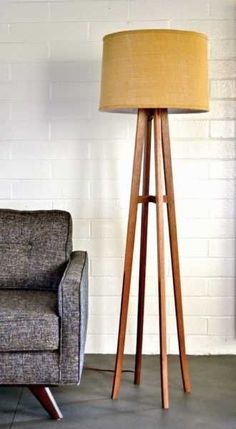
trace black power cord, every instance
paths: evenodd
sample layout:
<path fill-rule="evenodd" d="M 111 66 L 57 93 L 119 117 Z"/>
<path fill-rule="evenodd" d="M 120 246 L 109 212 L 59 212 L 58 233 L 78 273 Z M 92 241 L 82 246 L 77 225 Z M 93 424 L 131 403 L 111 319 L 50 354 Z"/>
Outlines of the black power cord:
<path fill-rule="evenodd" d="M 85 370 L 95 371 L 100 372 L 105 372 L 114 373 L 115 371 L 111 369 L 104 369 L 93 367 L 89 367 L 85 366 L 84 369 Z M 130 370 L 126 369 L 121 371 L 123 372 L 121 373 L 134 373 L 134 370 Z"/>

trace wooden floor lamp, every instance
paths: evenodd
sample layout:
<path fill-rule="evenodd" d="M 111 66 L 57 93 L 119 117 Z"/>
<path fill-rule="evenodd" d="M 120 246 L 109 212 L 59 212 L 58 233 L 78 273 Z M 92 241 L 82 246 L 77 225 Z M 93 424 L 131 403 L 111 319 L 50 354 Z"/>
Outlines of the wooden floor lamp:
<path fill-rule="evenodd" d="M 136 355 L 134 383 L 140 384 L 143 334 L 148 216 L 149 203 L 156 203 L 158 264 L 159 316 L 160 334 L 160 357 L 162 404 L 163 408 L 169 408 L 166 323 L 165 280 L 164 235 L 163 225 L 164 213 L 164 205 L 166 203 L 169 232 L 176 315 L 180 359 L 184 392 L 190 392 L 191 388 L 185 344 L 179 259 L 171 155 L 168 121 L 168 112 L 175 113 L 203 112 L 208 110 L 207 42 L 206 35 L 196 32 L 173 30 L 133 30 L 110 34 L 104 37 L 100 110 L 118 112 L 137 112 L 137 122 L 129 214 L 125 258 L 117 353 L 112 393 L 112 399 L 118 398 L 121 378 L 128 310 L 138 203 L 142 205 L 139 279 L 139 290 Z M 156 195 L 150 195 L 149 190 L 152 123 L 154 123 L 154 154 Z M 143 167 L 142 196 L 139 195 L 141 172 Z"/>

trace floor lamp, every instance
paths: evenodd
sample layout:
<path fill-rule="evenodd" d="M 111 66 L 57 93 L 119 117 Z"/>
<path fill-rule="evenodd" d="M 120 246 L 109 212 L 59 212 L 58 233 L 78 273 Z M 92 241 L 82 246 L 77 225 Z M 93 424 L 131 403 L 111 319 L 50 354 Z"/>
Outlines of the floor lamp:
<path fill-rule="evenodd" d="M 204 34 L 187 31 L 154 29 L 156 30 L 138 30 L 124 31 L 104 36 L 100 107 L 102 111 L 137 113 L 137 122 L 129 214 L 124 266 L 123 287 L 121 305 L 117 352 L 112 394 L 113 399 L 118 398 L 121 378 L 127 320 L 135 234 L 138 204 L 142 204 L 138 312 L 136 357 L 134 383 L 140 384 L 144 314 L 148 216 L 149 203 L 156 203 L 157 235 L 160 347 L 161 387 L 163 408 L 169 408 L 167 352 L 166 327 L 164 233 L 163 229 L 164 205 L 167 205 L 167 212 L 177 326 L 180 360 L 184 392 L 190 392 L 191 388 L 188 365 L 185 348 L 185 343 L 177 233 L 170 143 L 168 121 L 168 113 L 186 113 L 203 112 L 208 110 L 207 39 Z M 156 195 L 150 195 L 149 190 L 152 123 L 154 123 L 154 154 Z M 139 195 L 141 169 L 143 169 L 142 195 Z"/>

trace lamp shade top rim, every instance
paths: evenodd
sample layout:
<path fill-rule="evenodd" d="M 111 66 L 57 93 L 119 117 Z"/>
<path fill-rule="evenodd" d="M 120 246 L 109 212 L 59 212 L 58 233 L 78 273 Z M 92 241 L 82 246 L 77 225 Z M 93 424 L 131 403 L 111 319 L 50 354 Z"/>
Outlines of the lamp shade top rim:
<path fill-rule="evenodd" d="M 201 37 L 205 39 L 208 39 L 208 37 L 205 33 L 189 30 L 169 29 L 156 29 L 152 28 L 154 29 L 143 29 L 125 30 L 107 34 L 103 37 L 103 41 L 104 41 L 109 38 L 117 37 L 122 36 L 126 34 L 145 33 L 164 33 L 162 34 L 174 33 L 189 36 L 190 35 Z"/>

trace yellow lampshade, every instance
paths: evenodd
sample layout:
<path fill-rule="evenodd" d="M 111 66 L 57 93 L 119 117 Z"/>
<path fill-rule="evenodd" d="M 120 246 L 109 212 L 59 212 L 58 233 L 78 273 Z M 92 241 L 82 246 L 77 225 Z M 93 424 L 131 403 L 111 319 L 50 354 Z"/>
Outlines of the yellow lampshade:
<path fill-rule="evenodd" d="M 137 30 L 125 31 L 109 34 L 104 37 L 101 87 L 100 110 L 104 111 L 129 112 L 136 112 L 138 108 L 166 108 L 173 113 L 208 111 L 208 73 L 207 50 L 207 38 L 204 34 L 191 31 L 153 29 L 155 30 Z"/>

